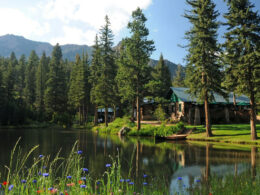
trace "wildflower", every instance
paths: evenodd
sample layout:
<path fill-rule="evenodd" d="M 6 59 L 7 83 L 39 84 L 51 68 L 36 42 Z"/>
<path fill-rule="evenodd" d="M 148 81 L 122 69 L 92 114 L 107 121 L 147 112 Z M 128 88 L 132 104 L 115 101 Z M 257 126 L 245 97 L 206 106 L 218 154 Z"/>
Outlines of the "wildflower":
<path fill-rule="evenodd" d="M 49 175 L 49 173 L 44 173 L 42 174 L 44 177 L 48 177 Z"/>
<path fill-rule="evenodd" d="M 81 180 L 86 180 L 86 177 L 81 177 Z"/>
<path fill-rule="evenodd" d="M 120 182 L 124 182 L 124 179 L 120 179 Z"/>
<path fill-rule="evenodd" d="M 5 186 L 9 184 L 7 181 L 4 181 L 3 184 Z"/>
<path fill-rule="evenodd" d="M 39 158 L 43 158 L 44 157 L 41 153 L 39 156 Z"/>
<path fill-rule="evenodd" d="M 78 183 L 81 184 L 84 182 L 81 180 L 79 180 Z"/>
<path fill-rule="evenodd" d="M 43 166 L 42 169 L 46 169 L 46 166 Z"/>
<path fill-rule="evenodd" d="M 130 182 L 130 179 L 127 179 L 124 181 L 129 182 Z"/>
<path fill-rule="evenodd" d="M 111 167 L 111 164 L 106 164 L 106 167 Z"/>
<path fill-rule="evenodd" d="M 51 191 L 51 194 L 53 194 L 57 193 L 58 190 L 55 188 L 54 187 Z"/>
<path fill-rule="evenodd" d="M 68 187 L 76 186 L 75 185 L 75 183 L 70 183 L 66 184 Z"/>
<path fill-rule="evenodd" d="M 182 180 L 182 177 L 178 177 L 178 180 Z"/>
<path fill-rule="evenodd" d="M 100 181 L 97 181 L 96 184 L 99 185 L 100 183 Z"/>
<path fill-rule="evenodd" d="M 2 188 L 2 185 L 0 183 L 0 188 Z"/>
<path fill-rule="evenodd" d="M 144 181 L 143 185 L 147 185 L 149 183 L 145 182 Z"/>
<path fill-rule="evenodd" d="M 40 172 L 39 170 L 38 175 L 42 175 L 41 170 Z"/>
<path fill-rule="evenodd" d="M 145 174 L 144 173 L 143 178 L 146 178 L 148 176 Z"/>
<path fill-rule="evenodd" d="M 10 192 L 12 190 L 14 186 L 12 185 L 10 185 L 8 189 Z"/>
<path fill-rule="evenodd" d="M 37 190 L 37 194 L 39 194 L 44 191 L 40 190 Z"/>
<path fill-rule="evenodd" d="M 21 180 L 21 183 L 26 183 L 26 180 Z"/>
<path fill-rule="evenodd" d="M 197 183 L 201 181 L 199 179 L 195 181 L 197 182 Z"/>
<path fill-rule="evenodd" d="M 37 183 L 37 180 L 35 179 L 31 182 L 36 183 Z"/>
<path fill-rule="evenodd" d="M 80 188 L 86 188 L 86 185 L 80 185 Z"/>
<path fill-rule="evenodd" d="M 80 150 L 76 152 L 78 153 L 76 154 L 82 154 L 84 152 Z"/>
<path fill-rule="evenodd" d="M 85 172 L 88 172 L 88 169 L 87 168 L 83 168 L 84 173 Z"/>
<path fill-rule="evenodd" d="M 129 185 L 133 185 L 135 183 L 133 182 L 129 182 Z"/>
<path fill-rule="evenodd" d="M 53 187 L 51 187 L 47 189 L 50 191 L 53 190 Z"/>
<path fill-rule="evenodd" d="M 72 177 L 71 176 L 67 176 L 67 179 L 71 179 Z"/>
<path fill-rule="evenodd" d="M 209 195 L 212 195 L 212 193 L 209 193 Z"/>

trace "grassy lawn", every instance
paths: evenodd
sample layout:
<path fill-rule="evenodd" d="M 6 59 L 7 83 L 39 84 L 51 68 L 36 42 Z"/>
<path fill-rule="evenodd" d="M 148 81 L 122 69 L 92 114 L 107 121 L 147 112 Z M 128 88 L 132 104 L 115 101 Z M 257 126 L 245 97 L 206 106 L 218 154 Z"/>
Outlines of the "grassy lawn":
<path fill-rule="evenodd" d="M 223 125 L 213 125 L 212 127 L 212 131 L 214 135 L 213 137 L 207 138 L 205 132 L 205 127 L 203 126 L 195 126 L 197 130 L 195 132 L 188 136 L 188 139 L 193 140 L 207 141 L 211 141 L 227 143 L 231 143 L 250 144 L 260 144 L 260 139 L 253 141 L 251 140 L 250 129 L 250 125 L 248 124 L 227 124 Z M 256 125 L 258 135 L 260 136 L 260 123 Z M 186 126 L 189 128 L 195 127 L 193 126 Z"/>

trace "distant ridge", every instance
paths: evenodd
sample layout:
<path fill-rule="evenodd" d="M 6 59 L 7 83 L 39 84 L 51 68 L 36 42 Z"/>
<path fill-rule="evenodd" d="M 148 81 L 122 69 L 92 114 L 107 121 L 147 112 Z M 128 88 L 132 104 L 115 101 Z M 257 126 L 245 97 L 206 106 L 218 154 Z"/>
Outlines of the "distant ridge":
<path fill-rule="evenodd" d="M 51 54 L 53 47 L 50 43 L 46 42 L 42 42 L 34 41 L 27 39 L 22 36 L 13 35 L 11 34 L 6 34 L 8 35 L 0 36 L 0 56 L 6 57 L 10 57 L 11 52 L 14 52 L 18 60 L 23 53 L 28 58 L 32 50 L 35 50 L 38 56 L 40 57 L 44 51 L 46 51 L 45 52 L 47 56 L 51 56 Z M 83 51 L 88 53 L 89 57 L 91 58 L 92 51 L 92 47 L 87 45 L 66 44 L 64 45 L 60 45 L 62 50 L 63 58 L 64 59 L 66 59 L 70 61 L 74 61 L 75 59 L 76 54 L 80 54 L 81 55 Z M 171 61 L 165 60 L 166 65 L 168 66 L 171 73 L 171 77 L 174 77 L 177 69 L 177 65 Z M 154 67 L 158 62 L 158 60 L 154 60 L 152 59 L 151 58 L 150 65 Z M 120 43 L 119 41 L 119 44 L 114 48 L 116 49 L 119 47 Z"/>

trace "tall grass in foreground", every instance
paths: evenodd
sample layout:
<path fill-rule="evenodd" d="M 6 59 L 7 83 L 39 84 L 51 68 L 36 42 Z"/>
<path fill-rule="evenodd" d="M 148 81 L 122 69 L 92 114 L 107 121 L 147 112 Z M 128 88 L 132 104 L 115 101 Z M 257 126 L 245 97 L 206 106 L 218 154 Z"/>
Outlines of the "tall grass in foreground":
<path fill-rule="evenodd" d="M 144 181 L 142 187 L 137 189 L 137 185 L 130 179 L 122 178 L 120 170 L 121 170 L 120 160 L 118 156 L 111 164 L 106 164 L 106 170 L 101 178 L 97 179 L 94 179 L 89 172 L 88 168 L 84 167 L 84 158 L 87 156 L 82 151 L 78 149 L 78 142 L 75 143 L 68 157 L 66 158 L 60 157 L 60 152 L 57 153 L 53 160 L 50 160 L 50 156 L 40 155 L 37 158 L 33 157 L 33 153 L 39 147 L 37 146 L 33 147 L 30 151 L 24 154 L 18 146 L 19 139 L 11 153 L 10 162 L 9 166 L 6 166 L 7 173 L 3 176 L 0 172 L 0 194 L 69 194 L 169 194 L 167 188 L 162 183 L 164 182 L 150 184 Z M 27 168 L 30 157 L 32 160 L 32 164 Z"/>

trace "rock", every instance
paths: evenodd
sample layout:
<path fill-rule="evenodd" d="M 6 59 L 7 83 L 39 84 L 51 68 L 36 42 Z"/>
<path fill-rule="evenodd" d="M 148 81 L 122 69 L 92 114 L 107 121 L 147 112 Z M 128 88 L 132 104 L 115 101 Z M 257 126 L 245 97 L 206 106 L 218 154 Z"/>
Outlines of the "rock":
<path fill-rule="evenodd" d="M 119 136 L 122 136 L 127 134 L 131 129 L 127 127 L 122 127 L 118 133 Z"/>

